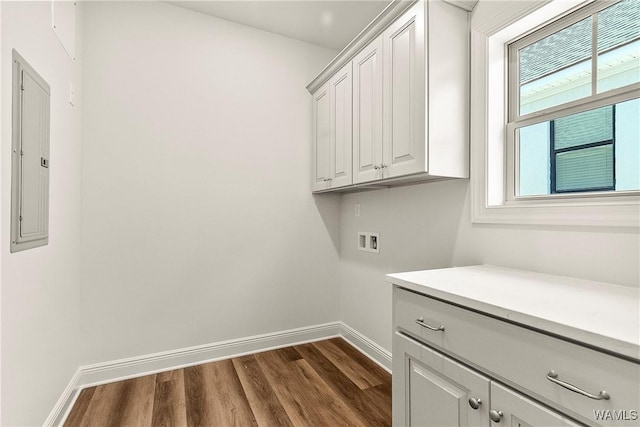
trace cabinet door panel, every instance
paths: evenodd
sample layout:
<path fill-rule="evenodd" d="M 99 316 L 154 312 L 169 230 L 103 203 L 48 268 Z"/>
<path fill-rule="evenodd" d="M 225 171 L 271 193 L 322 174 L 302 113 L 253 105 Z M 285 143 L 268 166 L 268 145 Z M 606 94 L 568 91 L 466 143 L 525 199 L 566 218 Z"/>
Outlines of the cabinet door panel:
<path fill-rule="evenodd" d="M 486 403 L 481 403 L 477 410 L 472 409 L 468 403 L 470 398 L 477 399 L 481 402 L 489 402 L 489 379 L 463 366 L 441 354 L 417 343 L 396 332 L 393 344 L 394 348 L 393 371 L 399 373 L 393 377 L 393 424 L 411 426 L 489 426 L 488 409 Z"/>
<path fill-rule="evenodd" d="M 457 426 L 466 425 L 466 412 L 463 408 L 466 404 L 466 390 L 462 389 L 412 358 L 408 358 L 408 364 L 410 390 L 409 397 L 409 426 Z"/>
<path fill-rule="evenodd" d="M 424 94 L 425 82 L 424 25 L 424 4 L 419 2 L 392 24 L 383 34 L 384 70 L 383 78 L 384 100 L 383 126 L 384 130 L 383 147 L 383 162 L 387 166 L 384 171 L 384 178 L 425 171 L 425 139 L 424 126 L 425 116 L 424 112 L 425 98 Z"/>
<path fill-rule="evenodd" d="M 313 96 L 313 164 L 312 191 L 322 190 L 328 188 L 328 182 L 327 180 L 330 176 L 330 169 L 329 165 L 330 157 L 330 97 L 327 83 L 318 90 Z"/>
<path fill-rule="evenodd" d="M 546 408 L 529 399 L 494 382 L 491 382 L 491 409 L 502 412 L 502 418 L 499 423 L 491 422 L 491 426 L 526 427 L 541 427 L 546 426 L 569 427 L 577 427 L 580 425 L 556 412 Z"/>
<path fill-rule="evenodd" d="M 352 183 L 352 79 L 351 62 L 338 73 L 330 80 L 330 160 L 329 164 L 330 168 L 331 187 L 341 187 Z"/>
<path fill-rule="evenodd" d="M 382 163 L 382 38 L 378 37 L 360 52 L 352 61 L 353 67 L 353 183 L 370 181 L 381 178 L 381 171 L 375 168 Z"/>

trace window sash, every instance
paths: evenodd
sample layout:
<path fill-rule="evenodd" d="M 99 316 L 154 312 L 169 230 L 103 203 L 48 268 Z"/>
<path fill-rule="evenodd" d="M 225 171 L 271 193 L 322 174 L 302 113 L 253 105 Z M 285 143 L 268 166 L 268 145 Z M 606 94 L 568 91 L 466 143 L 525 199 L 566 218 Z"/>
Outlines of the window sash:
<path fill-rule="evenodd" d="M 536 122 L 549 121 L 566 114 L 574 114 L 563 112 L 572 110 L 576 107 L 584 106 L 585 110 L 639 97 L 640 83 L 636 83 L 597 94 L 597 85 L 598 49 L 597 44 L 598 30 L 598 13 L 603 10 L 617 3 L 621 0 L 610 1 L 602 0 L 583 7 L 551 23 L 546 23 L 513 42 L 507 43 L 508 67 L 507 79 L 508 125 L 518 123 L 536 124 Z M 523 115 L 519 115 L 520 99 L 520 89 L 519 50 L 564 29 L 590 16 L 592 17 L 591 52 L 591 95 L 572 101 Z M 618 98 L 618 95 L 627 94 L 626 98 Z M 614 102 L 605 101 L 611 98 L 617 100 Z"/>
<path fill-rule="evenodd" d="M 517 195 L 516 189 L 520 187 L 519 178 L 520 174 L 519 167 L 519 151 L 518 130 L 521 128 L 578 113 L 609 105 L 614 105 L 622 102 L 640 98 L 640 83 L 635 85 L 633 91 L 626 88 L 621 88 L 596 99 L 580 103 L 572 102 L 548 114 L 533 114 L 526 118 L 517 122 L 507 123 L 505 135 L 506 142 L 505 153 L 505 161 L 504 200 L 505 204 L 516 201 L 563 198 L 578 197 L 577 193 L 566 192 L 541 195 L 531 195 L 523 196 Z M 595 196 L 599 197 L 620 196 L 640 193 L 640 190 L 620 191 L 597 191 L 590 190 L 579 194 L 583 196 Z"/>

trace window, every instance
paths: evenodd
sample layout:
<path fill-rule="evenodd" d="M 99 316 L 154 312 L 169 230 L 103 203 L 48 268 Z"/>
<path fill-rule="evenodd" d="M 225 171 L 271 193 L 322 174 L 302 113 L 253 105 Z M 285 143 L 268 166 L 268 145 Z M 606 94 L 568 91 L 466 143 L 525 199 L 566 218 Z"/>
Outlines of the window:
<path fill-rule="evenodd" d="M 640 3 L 636 0 L 623 0 L 613 4 L 609 2 L 595 2 L 541 28 L 509 45 L 509 111 L 507 140 L 515 157 L 508 177 L 513 177 L 506 197 L 510 200 L 526 197 L 591 192 L 614 192 L 640 189 L 640 137 L 638 87 L 640 80 Z"/>
<path fill-rule="evenodd" d="M 478 2 L 471 18 L 471 216 L 474 223 L 570 225 L 640 227 L 640 64 L 640 3 L 636 0 L 609 1 L 552 0 L 548 2 Z"/>

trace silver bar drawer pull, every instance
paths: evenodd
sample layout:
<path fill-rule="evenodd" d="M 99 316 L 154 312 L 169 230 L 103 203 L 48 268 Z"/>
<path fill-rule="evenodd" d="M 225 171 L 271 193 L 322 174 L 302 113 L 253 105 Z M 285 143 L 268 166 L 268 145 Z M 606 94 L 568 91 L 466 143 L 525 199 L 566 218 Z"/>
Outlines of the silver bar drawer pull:
<path fill-rule="evenodd" d="M 444 325 L 442 325 L 438 327 L 434 327 L 424 323 L 424 319 L 423 317 L 419 317 L 415 322 L 419 325 L 430 330 L 435 331 L 444 331 L 445 329 Z"/>
<path fill-rule="evenodd" d="M 603 390 L 597 395 L 592 394 L 581 389 L 573 385 L 558 379 L 558 374 L 554 370 L 550 370 L 546 376 L 548 380 L 565 388 L 569 390 L 595 400 L 609 400 L 610 396 L 608 392 Z"/>

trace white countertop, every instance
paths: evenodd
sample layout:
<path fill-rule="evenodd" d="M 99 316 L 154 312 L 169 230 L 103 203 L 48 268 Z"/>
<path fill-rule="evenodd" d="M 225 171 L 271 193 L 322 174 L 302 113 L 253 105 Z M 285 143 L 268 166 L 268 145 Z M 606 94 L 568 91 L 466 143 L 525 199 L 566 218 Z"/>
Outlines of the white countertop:
<path fill-rule="evenodd" d="M 386 280 L 398 286 L 511 321 L 542 330 L 612 352 L 640 360 L 640 289 L 578 279 L 484 265 L 409 272 L 386 275 Z"/>

